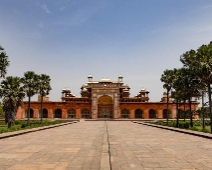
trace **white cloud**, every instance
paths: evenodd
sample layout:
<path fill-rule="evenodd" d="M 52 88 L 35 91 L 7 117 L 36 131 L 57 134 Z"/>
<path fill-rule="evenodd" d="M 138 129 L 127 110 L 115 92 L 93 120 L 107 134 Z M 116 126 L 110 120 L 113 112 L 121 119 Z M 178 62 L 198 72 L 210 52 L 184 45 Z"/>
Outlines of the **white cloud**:
<path fill-rule="evenodd" d="M 42 5 L 41 8 L 47 13 L 51 13 L 47 6 L 46 5 Z"/>

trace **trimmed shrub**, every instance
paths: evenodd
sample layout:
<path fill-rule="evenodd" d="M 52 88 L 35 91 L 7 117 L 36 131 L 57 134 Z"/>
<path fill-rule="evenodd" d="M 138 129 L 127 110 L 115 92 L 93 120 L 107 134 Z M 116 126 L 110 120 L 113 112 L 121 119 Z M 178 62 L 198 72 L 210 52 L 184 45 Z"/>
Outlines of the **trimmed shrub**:
<path fill-rule="evenodd" d="M 23 124 L 22 123 L 21 128 L 24 128 L 28 125 L 24 124 Z"/>
<path fill-rule="evenodd" d="M 170 121 L 168 124 L 168 126 L 172 127 L 176 127 L 176 121 Z"/>
<path fill-rule="evenodd" d="M 179 124 L 179 128 L 188 129 L 190 127 L 189 122 L 184 122 L 180 121 Z"/>

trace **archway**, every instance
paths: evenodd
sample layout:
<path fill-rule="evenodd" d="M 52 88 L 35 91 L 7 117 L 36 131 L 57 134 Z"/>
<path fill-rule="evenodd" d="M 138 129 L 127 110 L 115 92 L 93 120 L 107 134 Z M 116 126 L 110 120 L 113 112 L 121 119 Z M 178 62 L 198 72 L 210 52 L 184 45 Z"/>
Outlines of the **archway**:
<path fill-rule="evenodd" d="M 43 110 L 43 117 L 42 118 L 48 118 L 48 111 L 45 107 Z M 39 116 L 41 118 L 41 111 L 40 109 Z"/>
<path fill-rule="evenodd" d="M 129 118 L 130 117 L 130 113 L 128 109 L 123 109 L 121 112 L 121 118 Z"/>
<path fill-rule="evenodd" d="M 113 101 L 111 97 L 107 95 L 104 95 L 100 97 L 98 101 L 98 118 L 112 118 L 113 116 Z"/>
<path fill-rule="evenodd" d="M 157 118 L 156 111 L 154 109 L 150 109 L 149 112 L 149 118 Z"/>
<path fill-rule="evenodd" d="M 45 107 L 43 110 L 43 118 L 48 118 L 48 111 Z"/>
<path fill-rule="evenodd" d="M 163 112 L 163 118 L 166 119 L 167 117 L 167 109 L 164 109 Z M 171 118 L 171 113 L 169 109 L 168 110 L 168 118 Z"/>
<path fill-rule="evenodd" d="M 105 118 L 109 118 L 110 116 L 110 112 L 109 108 L 102 108 L 100 113 L 100 117 Z"/>
<path fill-rule="evenodd" d="M 30 110 L 30 118 L 34 118 L 34 111 L 31 107 Z M 28 118 L 28 110 L 29 109 L 25 110 L 25 118 Z"/>
<path fill-rule="evenodd" d="M 62 118 L 62 110 L 60 109 L 56 109 L 54 113 L 54 118 Z"/>
<path fill-rule="evenodd" d="M 140 109 L 136 109 L 135 112 L 135 116 L 133 117 L 138 118 L 144 118 L 143 113 L 144 112 Z"/>
<path fill-rule="evenodd" d="M 67 118 L 76 118 L 76 110 L 74 109 L 69 109 L 67 112 Z"/>
<path fill-rule="evenodd" d="M 90 118 L 90 113 L 88 109 L 82 109 L 81 112 L 81 118 Z"/>
<path fill-rule="evenodd" d="M 48 111 L 45 107 L 43 110 L 43 118 L 48 118 Z"/>

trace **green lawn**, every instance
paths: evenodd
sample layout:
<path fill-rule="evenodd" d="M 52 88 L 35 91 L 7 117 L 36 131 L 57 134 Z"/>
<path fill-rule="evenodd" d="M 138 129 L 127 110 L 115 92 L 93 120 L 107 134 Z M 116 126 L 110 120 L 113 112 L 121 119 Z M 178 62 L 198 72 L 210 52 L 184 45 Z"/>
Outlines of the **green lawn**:
<path fill-rule="evenodd" d="M 7 124 L 6 124 L 2 121 L 0 121 L 0 133 L 4 133 L 9 132 L 22 130 L 34 128 L 39 127 L 52 125 L 61 123 L 63 123 L 57 120 L 49 121 L 51 120 L 43 120 L 43 122 L 44 123 L 40 124 L 40 120 L 31 120 L 30 122 L 30 126 L 27 126 L 27 121 L 23 120 L 16 120 L 15 123 L 15 125 L 10 128 L 7 128 Z"/>
<path fill-rule="evenodd" d="M 7 129 L 7 126 L 5 125 L 0 125 L 0 131 L 3 129 Z"/>
<path fill-rule="evenodd" d="M 179 128 L 192 130 L 197 131 L 208 133 L 210 133 L 210 129 L 209 122 L 208 120 L 205 127 L 205 129 L 202 129 L 202 121 L 200 120 L 194 120 L 193 123 L 193 127 L 190 127 L 190 121 L 187 121 L 185 122 L 181 120 L 180 122 L 179 120 Z M 169 121 L 168 126 L 172 127 L 176 127 L 176 120 L 171 120 L 173 121 Z M 159 125 L 166 126 L 166 121 L 157 121 L 159 122 L 155 122 L 152 124 L 157 124 Z"/>
<path fill-rule="evenodd" d="M 3 130 L 8 129 L 7 125 L 0 125 L 0 134 L 2 129 Z M 12 127 L 14 128 L 21 128 L 21 125 L 16 125 L 14 126 Z"/>
<path fill-rule="evenodd" d="M 202 126 L 193 126 L 195 127 L 199 130 L 197 131 L 200 131 L 203 132 L 201 131 L 205 132 L 202 130 Z M 206 133 L 210 133 L 210 126 L 205 126 L 206 131 L 209 131 Z"/>

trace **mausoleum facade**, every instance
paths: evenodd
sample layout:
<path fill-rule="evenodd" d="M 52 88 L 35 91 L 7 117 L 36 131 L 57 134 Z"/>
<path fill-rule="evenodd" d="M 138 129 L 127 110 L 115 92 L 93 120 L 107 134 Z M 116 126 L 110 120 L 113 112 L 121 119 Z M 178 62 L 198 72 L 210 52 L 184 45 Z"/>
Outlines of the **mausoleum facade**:
<path fill-rule="evenodd" d="M 93 81 L 93 78 L 90 74 L 88 77 L 88 82 L 81 87 L 81 97 L 78 97 L 72 94 L 70 89 L 66 88 L 62 90 L 62 94 L 61 101 L 59 102 L 50 101 L 48 97 L 43 97 L 43 118 L 48 118 L 77 119 L 100 119 L 104 118 L 113 119 L 158 119 L 167 117 L 167 97 L 165 92 L 161 100 L 157 102 L 149 102 L 149 91 L 143 87 L 140 91 L 136 96 L 130 98 L 130 87 L 123 83 L 123 76 L 118 76 L 118 81 L 112 81 L 108 78 L 104 78 L 99 81 Z M 32 101 L 30 105 L 30 118 L 40 118 L 40 97 L 38 97 L 38 101 Z M 168 106 L 169 118 L 176 118 L 176 104 L 172 100 L 170 96 L 168 99 Z M 27 111 L 28 107 L 27 102 L 24 102 L 24 105 L 18 109 L 16 118 L 27 118 Z M 198 102 L 194 101 L 192 104 L 192 109 L 197 111 L 198 107 Z M 187 111 L 189 108 L 188 102 L 185 106 Z M 185 107 L 180 104 L 179 109 L 183 109 Z M 198 117 L 195 114 L 194 117 Z"/>

